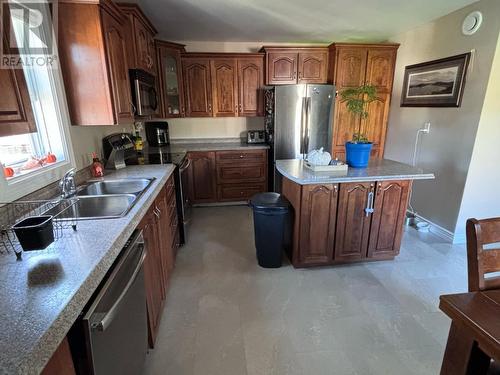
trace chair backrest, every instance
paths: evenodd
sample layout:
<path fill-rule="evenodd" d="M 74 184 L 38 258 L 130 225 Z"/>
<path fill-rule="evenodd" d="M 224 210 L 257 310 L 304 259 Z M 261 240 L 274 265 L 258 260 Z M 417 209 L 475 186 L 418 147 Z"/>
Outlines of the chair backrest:
<path fill-rule="evenodd" d="M 496 289 L 500 289 L 500 275 L 494 275 L 485 278 L 485 275 L 496 272 L 500 272 L 500 248 L 490 249 L 485 249 L 483 245 L 500 243 L 500 218 L 491 218 L 482 220 L 472 219 L 468 219 L 466 225 L 467 246 L 468 268 L 468 277 L 469 291 L 478 291 Z"/>

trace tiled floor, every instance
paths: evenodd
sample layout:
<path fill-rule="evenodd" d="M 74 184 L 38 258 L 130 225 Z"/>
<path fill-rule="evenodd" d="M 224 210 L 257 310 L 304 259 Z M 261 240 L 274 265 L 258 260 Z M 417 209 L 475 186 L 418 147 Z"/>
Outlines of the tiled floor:
<path fill-rule="evenodd" d="M 438 374 L 450 321 L 438 308 L 439 294 L 467 291 L 465 250 L 463 246 L 453 246 L 430 234 L 423 234 L 411 229 L 405 233 L 400 256 L 392 261 L 301 270 L 297 270 L 288 264 L 279 269 L 263 269 L 256 265 L 251 211 L 246 207 L 199 208 L 195 210 L 189 234 L 189 244 L 180 249 L 155 350 L 151 351 L 147 360 L 145 374 L 256 375 L 279 374 Z"/>

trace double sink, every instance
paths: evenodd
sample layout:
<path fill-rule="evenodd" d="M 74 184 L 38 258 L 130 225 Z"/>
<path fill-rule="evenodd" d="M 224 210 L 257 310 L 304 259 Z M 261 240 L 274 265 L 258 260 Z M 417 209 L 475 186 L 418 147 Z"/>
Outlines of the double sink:
<path fill-rule="evenodd" d="M 77 201 L 71 210 L 67 210 L 57 217 L 62 219 L 76 216 L 80 219 L 107 219 L 123 217 L 130 211 L 144 191 L 146 191 L 155 178 L 128 178 L 126 179 L 119 179 L 96 181 L 90 181 L 85 185 L 78 187 L 76 193 Z M 49 210 L 46 214 L 51 214 Z"/>

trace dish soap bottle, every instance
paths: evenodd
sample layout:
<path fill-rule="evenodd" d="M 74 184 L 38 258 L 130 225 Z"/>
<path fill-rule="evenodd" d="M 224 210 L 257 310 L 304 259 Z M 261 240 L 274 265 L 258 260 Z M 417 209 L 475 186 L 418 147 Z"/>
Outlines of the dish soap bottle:
<path fill-rule="evenodd" d="M 92 153 L 93 162 L 91 166 L 91 173 L 93 177 L 103 177 L 104 175 L 104 169 L 102 164 L 97 156 L 95 152 Z"/>
<path fill-rule="evenodd" d="M 143 141 L 141 136 L 139 132 L 140 131 L 136 131 L 135 133 L 134 146 L 136 151 L 142 151 L 143 149 Z"/>

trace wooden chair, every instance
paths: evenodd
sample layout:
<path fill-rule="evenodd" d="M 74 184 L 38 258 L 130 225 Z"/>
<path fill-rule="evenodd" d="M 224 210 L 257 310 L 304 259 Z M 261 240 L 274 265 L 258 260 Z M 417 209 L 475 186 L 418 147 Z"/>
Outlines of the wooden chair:
<path fill-rule="evenodd" d="M 468 279 L 469 291 L 479 291 L 495 289 L 500 289 L 500 276 L 497 276 L 485 278 L 485 275 L 496 272 L 500 272 L 500 248 L 485 250 L 482 245 L 500 243 L 500 218 L 491 218 L 482 220 L 472 219 L 468 219 L 466 225 L 467 246 L 468 268 Z"/>
<path fill-rule="evenodd" d="M 485 274 L 500 272 L 500 248 L 484 250 L 483 245 L 498 243 L 500 242 L 500 218 L 494 218 L 479 220 L 473 218 L 467 220 L 466 227 L 467 247 L 468 269 L 468 284 L 470 292 L 496 289 L 500 289 L 500 276 L 485 278 Z M 500 364 L 496 361 L 492 360 L 488 370 L 488 375 L 500 375 Z"/>

